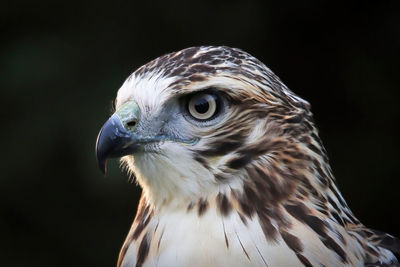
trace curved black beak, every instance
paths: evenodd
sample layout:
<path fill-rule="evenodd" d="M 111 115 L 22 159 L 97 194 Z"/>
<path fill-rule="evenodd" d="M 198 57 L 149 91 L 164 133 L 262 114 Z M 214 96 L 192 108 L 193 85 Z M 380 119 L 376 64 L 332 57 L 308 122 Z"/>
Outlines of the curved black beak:
<path fill-rule="evenodd" d="M 96 143 L 96 154 L 99 167 L 103 174 L 107 174 L 107 159 L 120 157 L 131 154 L 135 152 L 139 146 L 137 139 L 134 134 L 126 129 L 123 125 L 120 119 L 117 114 L 113 114 L 110 118 L 103 126 L 98 135 Z"/>

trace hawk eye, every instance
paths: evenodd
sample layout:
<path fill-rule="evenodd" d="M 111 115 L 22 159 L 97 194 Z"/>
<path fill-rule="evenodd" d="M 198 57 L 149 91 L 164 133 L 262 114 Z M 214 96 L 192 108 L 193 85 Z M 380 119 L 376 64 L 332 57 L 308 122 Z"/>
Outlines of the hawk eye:
<path fill-rule="evenodd" d="M 219 108 L 219 100 L 217 96 L 217 95 L 210 93 L 200 93 L 194 95 L 189 99 L 188 106 L 188 110 L 191 116 L 196 119 L 199 120 L 207 120 L 211 118 L 218 112 Z"/>

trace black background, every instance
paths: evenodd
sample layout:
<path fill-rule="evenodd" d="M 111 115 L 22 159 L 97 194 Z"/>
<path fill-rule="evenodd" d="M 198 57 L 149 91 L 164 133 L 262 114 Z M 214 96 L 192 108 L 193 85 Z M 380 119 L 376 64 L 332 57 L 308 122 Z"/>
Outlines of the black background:
<path fill-rule="evenodd" d="M 227 45 L 241 48 L 257 57 L 271 68 L 293 91 L 311 102 L 316 121 L 331 160 L 333 170 L 343 194 L 356 215 L 365 225 L 400 236 L 398 219 L 399 203 L 399 146 L 398 129 L 399 121 L 398 100 L 399 92 L 400 10 L 394 1 L 242 1 L 196 2 L 114 1 L 106 2 L 86 1 L 16 1 L 3 4 L 0 10 L 1 32 L 0 54 L 2 119 L 1 123 L 0 234 L 0 265 L 5 266 L 113 266 L 135 213 L 140 190 L 118 168 L 118 160 L 109 163 L 109 175 L 105 178 L 97 168 L 94 153 L 95 140 L 99 129 L 110 114 L 111 103 L 124 79 L 139 66 L 160 55 L 195 45 Z"/>

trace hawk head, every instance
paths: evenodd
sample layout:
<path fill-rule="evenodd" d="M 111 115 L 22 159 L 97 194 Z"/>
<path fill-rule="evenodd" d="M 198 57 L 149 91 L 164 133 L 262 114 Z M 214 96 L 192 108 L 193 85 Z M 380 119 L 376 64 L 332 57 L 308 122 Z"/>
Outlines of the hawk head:
<path fill-rule="evenodd" d="M 311 145 L 319 157 L 323 156 L 318 147 L 319 142 L 313 127 L 308 103 L 294 94 L 262 63 L 250 55 L 238 49 L 223 47 L 194 47 L 160 57 L 141 67 L 128 78 L 118 92 L 115 104 L 116 111 L 100 132 L 97 143 L 97 154 L 100 166 L 104 171 L 107 157 L 123 157 L 122 160 L 135 175 L 149 201 L 157 207 L 175 200 L 179 203 L 195 202 L 200 199 L 206 199 L 211 195 L 233 190 L 243 191 L 243 185 L 247 184 L 254 190 L 260 190 L 258 182 L 249 180 L 249 173 L 259 172 L 261 167 L 265 173 L 256 175 L 268 175 L 267 171 L 282 175 L 271 175 L 266 185 L 275 201 L 288 196 L 301 189 L 292 171 L 307 172 L 305 160 Z M 312 132 L 316 140 L 308 138 Z M 286 172 L 291 177 L 283 177 Z"/>

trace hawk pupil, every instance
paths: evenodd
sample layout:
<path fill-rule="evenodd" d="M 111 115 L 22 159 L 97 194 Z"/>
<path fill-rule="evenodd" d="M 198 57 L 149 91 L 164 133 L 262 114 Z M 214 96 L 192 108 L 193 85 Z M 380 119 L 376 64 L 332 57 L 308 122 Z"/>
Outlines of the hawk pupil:
<path fill-rule="evenodd" d="M 202 114 L 206 113 L 209 109 L 209 104 L 207 100 L 208 99 L 202 98 L 201 98 L 197 100 L 195 104 L 195 109 L 198 113 Z"/>

